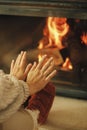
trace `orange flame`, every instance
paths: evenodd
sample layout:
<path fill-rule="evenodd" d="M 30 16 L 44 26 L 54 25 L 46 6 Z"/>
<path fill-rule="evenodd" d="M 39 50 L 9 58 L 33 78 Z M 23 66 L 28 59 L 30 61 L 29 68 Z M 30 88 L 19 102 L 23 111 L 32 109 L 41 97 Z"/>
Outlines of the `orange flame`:
<path fill-rule="evenodd" d="M 41 49 L 45 47 L 42 45 L 44 45 L 42 41 L 40 41 L 39 44 L 38 49 Z"/>
<path fill-rule="evenodd" d="M 55 47 L 59 49 L 59 50 L 64 48 L 64 46 L 62 44 L 62 38 L 68 33 L 69 29 L 69 25 L 67 23 L 67 18 L 63 18 L 53 17 L 48 17 L 46 23 L 46 25 L 43 31 L 44 37 L 39 43 L 38 49 L 49 48 L 54 48 Z M 65 63 L 66 64 L 62 66 L 65 66 L 70 69 L 72 69 L 72 65 L 70 64 L 69 66 L 69 62 L 70 63 L 68 59 L 66 59 Z M 41 60 L 41 56 L 39 54 L 39 56 Z"/>
<path fill-rule="evenodd" d="M 69 58 L 67 57 L 63 65 L 61 66 L 66 69 L 67 69 L 67 68 L 71 70 L 72 69 L 73 69 L 72 65 Z"/>
<path fill-rule="evenodd" d="M 39 62 L 42 58 L 42 55 L 40 53 L 38 56 L 38 57 Z"/>
<path fill-rule="evenodd" d="M 45 46 L 46 48 L 51 47 L 59 47 L 57 48 L 61 49 L 65 47 L 62 45 L 62 37 L 67 33 L 69 29 L 69 25 L 67 23 L 67 19 L 65 18 L 52 17 L 48 17 L 47 22 L 46 28 L 44 30 L 44 36 L 47 36 L 48 38 L 48 43 L 49 41 L 48 45 Z"/>
<path fill-rule="evenodd" d="M 86 46 L 87 44 L 87 33 L 83 33 L 82 37 L 81 35 L 81 40 L 83 41 Z"/>

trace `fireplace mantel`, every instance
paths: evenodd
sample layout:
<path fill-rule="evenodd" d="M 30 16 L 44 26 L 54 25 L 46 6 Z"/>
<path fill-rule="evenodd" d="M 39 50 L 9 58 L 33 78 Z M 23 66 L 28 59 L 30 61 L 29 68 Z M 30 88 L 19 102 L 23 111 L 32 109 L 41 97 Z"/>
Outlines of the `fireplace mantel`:
<path fill-rule="evenodd" d="M 39 16 L 43 17 L 52 16 L 57 16 L 61 17 L 74 18 L 87 19 L 87 0 L 0 0 L 0 14 L 3 15 L 11 15 L 28 16 Z"/>

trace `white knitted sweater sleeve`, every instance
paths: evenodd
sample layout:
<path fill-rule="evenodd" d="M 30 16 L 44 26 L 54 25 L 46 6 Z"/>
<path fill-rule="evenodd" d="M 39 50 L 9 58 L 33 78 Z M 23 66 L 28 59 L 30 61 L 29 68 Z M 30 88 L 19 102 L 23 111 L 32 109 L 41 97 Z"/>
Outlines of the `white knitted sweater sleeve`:
<path fill-rule="evenodd" d="M 0 123 L 2 123 L 3 122 L 16 112 L 21 106 L 27 98 L 29 95 L 29 88 L 27 84 L 23 81 L 16 79 L 16 77 L 9 75 L 3 74 L 1 75 L 0 73 Z"/>

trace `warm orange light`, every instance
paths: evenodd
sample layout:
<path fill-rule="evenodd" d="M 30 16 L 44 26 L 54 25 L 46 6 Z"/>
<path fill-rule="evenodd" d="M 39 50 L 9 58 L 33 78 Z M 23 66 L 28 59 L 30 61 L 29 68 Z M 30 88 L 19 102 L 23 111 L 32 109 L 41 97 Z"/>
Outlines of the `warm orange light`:
<path fill-rule="evenodd" d="M 44 30 L 44 35 L 48 37 L 48 41 L 49 41 L 48 45 L 45 46 L 48 47 L 52 47 L 50 46 L 58 47 L 58 49 L 61 49 L 65 47 L 62 45 L 62 37 L 67 33 L 69 29 L 69 25 L 67 23 L 67 19 L 65 18 L 52 17 L 48 17 L 47 21 L 47 25 L 45 29 Z"/>
<path fill-rule="evenodd" d="M 43 31 L 44 38 L 39 42 L 39 43 L 38 49 L 51 48 L 57 48 L 59 50 L 64 48 L 63 44 L 62 46 L 62 41 L 63 37 L 67 34 L 69 30 L 69 26 L 67 22 L 67 18 L 50 17 L 48 17 L 46 23 L 46 25 Z M 72 65 L 70 63 L 68 59 L 67 58 L 65 63 L 63 64 L 66 64 L 62 66 L 72 69 Z M 41 55 L 39 55 L 39 59 L 41 59 Z"/>
<path fill-rule="evenodd" d="M 42 49 L 44 44 L 43 43 L 41 40 L 39 43 L 38 49 Z"/>
<path fill-rule="evenodd" d="M 72 70 L 73 68 L 69 58 L 67 57 L 65 61 L 62 66 L 63 68 Z"/>
<path fill-rule="evenodd" d="M 42 58 L 42 55 L 39 54 L 38 57 L 39 62 Z"/>
<path fill-rule="evenodd" d="M 83 33 L 83 36 L 82 34 L 81 39 L 86 46 L 87 44 L 87 33 Z"/>
<path fill-rule="evenodd" d="M 40 42 L 39 45 L 39 47 L 37 48 L 42 49 L 42 47 L 48 48 L 51 47 L 58 47 L 56 48 L 61 49 L 65 47 L 62 45 L 62 39 L 65 34 L 66 36 L 66 34 L 69 30 L 69 25 L 67 23 L 67 18 L 63 18 L 53 17 L 49 17 L 47 18 L 47 22 L 46 26 L 43 31 L 44 37 L 45 35 L 48 39 L 48 43 L 44 46 L 43 44 L 46 44 L 43 42 L 44 43 Z"/>

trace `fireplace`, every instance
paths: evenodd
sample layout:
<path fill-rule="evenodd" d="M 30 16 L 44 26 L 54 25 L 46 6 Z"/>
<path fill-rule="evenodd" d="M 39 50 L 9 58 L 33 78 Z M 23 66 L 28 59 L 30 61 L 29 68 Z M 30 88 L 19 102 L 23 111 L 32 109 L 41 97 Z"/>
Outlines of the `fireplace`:
<path fill-rule="evenodd" d="M 40 0 L 18 1 L 19 0 L 12 1 L 2 0 L 4 1 L 0 1 L 0 37 L 1 35 L 0 43 L 1 47 L 0 54 L 0 60 L 1 58 L 0 67 L 3 69 L 8 73 L 9 68 L 11 60 L 16 57 L 18 53 L 22 50 L 26 50 L 28 53 L 28 60 L 32 62 L 35 60 L 38 60 L 39 55 L 42 55 L 46 53 L 50 56 L 54 56 L 55 62 L 55 67 L 57 68 L 58 72 L 58 73 L 52 80 L 56 87 L 56 94 L 64 96 L 69 96 L 71 97 L 87 99 L 87 79 L 86 81 L 87 73 L 87 25 L 87 4 L 86 0 L 48 0 L 50 1 L 44 0 L 44 2 Z M 52 47 L 49 43 L 49 34 L 50 36 L 47 20 L 50 19 L 52 20 L 55 19 L 57 27 L 59 31 L 59 32 L 63 32 L 64 29 L 62 25 L 67 23 L 68 27 L 67 31 L 61 36 L 61 34 L 60 33 L 59 39 L 61 39 L 62 48 L 54 44 L 54 39 L 55 38 L 51 39 L 53 45 Z M 44 43 L 43 45 L 43 49 L 38 46 L 40 46 L 40 42 Z M 45 34 L 44 32 L 45 29 Z"/>

